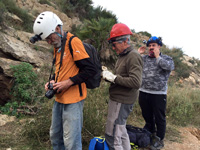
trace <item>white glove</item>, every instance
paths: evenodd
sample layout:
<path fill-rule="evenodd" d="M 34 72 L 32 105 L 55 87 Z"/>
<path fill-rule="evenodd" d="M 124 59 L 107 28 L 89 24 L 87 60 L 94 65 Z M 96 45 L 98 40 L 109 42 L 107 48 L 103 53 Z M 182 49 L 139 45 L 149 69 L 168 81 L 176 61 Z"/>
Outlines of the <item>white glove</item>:
<path fill-rule="evenodd" d="M 102 70 L 102 75 L 103 79 L 107 80 L 113 83 L 114 83 L 114 81 L 117 76 L 115 75 L 111 72 L 107 70 L 103 71 Z"/>

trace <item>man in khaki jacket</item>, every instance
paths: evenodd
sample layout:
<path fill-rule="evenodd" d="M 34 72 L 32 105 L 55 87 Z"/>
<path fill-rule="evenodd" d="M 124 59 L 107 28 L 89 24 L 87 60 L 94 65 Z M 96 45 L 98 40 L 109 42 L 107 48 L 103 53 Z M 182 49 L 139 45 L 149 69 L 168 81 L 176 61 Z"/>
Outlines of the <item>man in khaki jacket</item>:
<path fill-rule="evenodd" d="M 142 71 L 143 63 L 142 58 L 139 53 L 135 50 L 133 48 L 130 44 L 130 36 L 132 32 L 125 24 L 119 23 L 113 26 L 110 34 L 109 43 L 111 43 L 113 48 L 119 56 L 115 66 L 114 74 L 107 70 L 102 72 L 102 75 L 104 79 L 111 82 L 110 86 L 109 91 L 110 98 L 108 106 L 108 113 L 107 120 L 105 137 L 108 144 L 110 150 L 131 150 L 129 137 L 127 133 L 126 126 L 126 122 L 129 115 L 133 108 L 134 102 L 137 100 L 142 80 Z"/>

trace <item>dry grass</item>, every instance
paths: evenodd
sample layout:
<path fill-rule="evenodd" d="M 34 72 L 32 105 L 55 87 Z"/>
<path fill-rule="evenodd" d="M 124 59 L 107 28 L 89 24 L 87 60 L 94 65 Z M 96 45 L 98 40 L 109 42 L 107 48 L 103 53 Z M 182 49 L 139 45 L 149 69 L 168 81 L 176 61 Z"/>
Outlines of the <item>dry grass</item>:
<path fill-rule="evenodd" d="M 38 114 L 32 118 L 34 121 L 29 121 L 25 122 L 19 121 L 12 123 L 7 124 L 7 125 L 0 128 L 0 150 L 11 147 L 14 150 L 26 150 L 30 149 L 39 150 L 46 150 L 51 149 L 49 138 L 49 131 L 51 116 L 52 101 L 47 100 L 43 105 Z M 167 110 L 167 123 L 166 140 L 173 142 L 180 142 L 181 140 L 180 134 L 178 130 L 180 126 L 184 126 L 192 124 L 198 127 L 200 123 L 199 114 L 200 105 L 199 104 L 200 100 L 199 96 L 200 92 L 199 89 L 185 88 L 175 86 L 169 87 Z M 107 112 L 107 103 L 109 99 L 108 92 L 109 84 L 103 81 L 100 88 L 93 90 L 89 90 L 87 99 L 85 100 L 84 109 L 84 124 L 82 138 L 83 136 L 83 150 L 88 150 L 89 141 L 95 136 L 100 136 L 104 135 Z M 141 115 L 141 111 L 137 101 L 133 110 L 128 119 L 127 123 L 135 126 L 142 127 L 144 126 L 144 121 Z"/>

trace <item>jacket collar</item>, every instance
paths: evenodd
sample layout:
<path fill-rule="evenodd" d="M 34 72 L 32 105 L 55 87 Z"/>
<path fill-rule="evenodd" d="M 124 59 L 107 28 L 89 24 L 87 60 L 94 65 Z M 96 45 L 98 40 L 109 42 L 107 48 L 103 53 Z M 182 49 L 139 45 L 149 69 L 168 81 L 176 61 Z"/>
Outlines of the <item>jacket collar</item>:
<path fill-rule="evenodd" d="M 118 55 L 122 56 L 127 55 L 129 52 L 133 50 L 133 46 L 131 44 L 131 46 L 127 48 L 122 52 Z"/>

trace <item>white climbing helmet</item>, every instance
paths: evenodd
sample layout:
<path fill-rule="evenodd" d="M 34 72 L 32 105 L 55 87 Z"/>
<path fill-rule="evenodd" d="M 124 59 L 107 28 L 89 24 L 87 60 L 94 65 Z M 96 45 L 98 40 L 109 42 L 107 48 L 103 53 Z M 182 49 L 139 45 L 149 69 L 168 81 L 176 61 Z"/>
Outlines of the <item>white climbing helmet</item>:
<path fill-rule="evenodd" d="M 38 16 L 35 21 L 33 26 L 33 30 L 36 35 L 40 35 L 41 39 L 43 40 L 50 35 L 50 34 L 55 32 L 55 29 L 57 25 L 63 25 L 63 23 L 58 16 L 54 13 L 49 11 L 44 11 L 46 12 L 43 12 L 39 15 Z"/>

